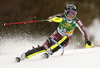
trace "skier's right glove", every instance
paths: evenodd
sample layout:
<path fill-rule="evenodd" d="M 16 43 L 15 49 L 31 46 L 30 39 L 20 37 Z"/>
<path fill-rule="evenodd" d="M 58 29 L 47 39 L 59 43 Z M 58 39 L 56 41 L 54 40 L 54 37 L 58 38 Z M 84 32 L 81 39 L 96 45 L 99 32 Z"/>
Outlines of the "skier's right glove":
<path fill-rule="evenodd" d="M 59 22 L 58 23 L 62 21 L 63 19 L 60 17 L 49 17 L 49 22 L 53 22 L 51 21 L 55 22 Z"/>
<path fill-rule="evenodd" d="M 91 48 L 89 47 L 93 46 L 93 43 L 92 45 L 90 41 L 86 39 L 85 42 L 86 48 Z"/>

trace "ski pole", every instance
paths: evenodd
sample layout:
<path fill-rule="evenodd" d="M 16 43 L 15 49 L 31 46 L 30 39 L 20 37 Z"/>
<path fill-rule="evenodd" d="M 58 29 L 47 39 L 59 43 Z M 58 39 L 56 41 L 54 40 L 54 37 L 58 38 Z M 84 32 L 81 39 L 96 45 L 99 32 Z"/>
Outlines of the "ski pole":
<path fill-rule="evenodd" d="M 48 19 L 44 20 L 40 20 L 30 21 L 21 22 L 9 23 L 4 23 L 4 27 L 5 25 L 9 25 L 20 24 L 28 23 L 39 22 L 44 21 L 48 21 Z"/>
<path fill-rule="evenodd" d="M 54 43 L 58 44 L 58 46 L 62 48 L 63 51 L 62 51 L 61 55 L 63 55 L 64 51 L 63 45 L 62 47 L 58 42 L 51 38 L 51 39 Z"/>
<path fill-rule="evenodd" d="M 21 22 L 9 23 L 4 23 L 4 26 L 7 25 L 19 24 L 30 23 L 36 22 L 47 21 L 60 22 L 62 21 L 62 18 L 56 17 L 55 17 L 51 19 L 41 20 L 29 21 Z"/>

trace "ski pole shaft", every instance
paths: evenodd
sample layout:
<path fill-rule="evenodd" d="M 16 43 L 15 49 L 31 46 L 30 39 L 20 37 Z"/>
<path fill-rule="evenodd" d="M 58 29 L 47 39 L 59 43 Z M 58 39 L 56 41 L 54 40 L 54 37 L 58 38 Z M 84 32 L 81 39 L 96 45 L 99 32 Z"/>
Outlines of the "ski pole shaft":
<path fill-rule="evenodd" d="M 39 22 L 44 21 L 48 21 L 48 19 L 44 20 L 40 20 L 30 21 L 21 22 L 9 23 L 4 23 L 4 25 L 9 25 L 20 24 L 28 23 Z"/>

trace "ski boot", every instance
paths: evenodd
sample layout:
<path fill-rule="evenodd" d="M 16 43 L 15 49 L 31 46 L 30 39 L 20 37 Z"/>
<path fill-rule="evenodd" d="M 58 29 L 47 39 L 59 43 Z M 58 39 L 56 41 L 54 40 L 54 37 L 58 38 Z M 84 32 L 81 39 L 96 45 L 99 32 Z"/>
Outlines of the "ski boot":
<path fill-rule="evenodd" d="M 25 53 L 23 53 L 20 57 L 16 57 L 16 61 L 19 62 L 25 59 L 26 59 Z"/>
<path fill-rule="evenodd" d="M 43 53 L 42 57 L 45 58 L 49 58 L 49 55 L 52 55 L 53 53 L 50 48 L 48 49 L 47 49 L 46 53 Z"/>
<path fill-rule="evenodd" d="M 42 58 L 49 58 L 49 55 L 47 53 L 43 53 L 42 56 Z"/>

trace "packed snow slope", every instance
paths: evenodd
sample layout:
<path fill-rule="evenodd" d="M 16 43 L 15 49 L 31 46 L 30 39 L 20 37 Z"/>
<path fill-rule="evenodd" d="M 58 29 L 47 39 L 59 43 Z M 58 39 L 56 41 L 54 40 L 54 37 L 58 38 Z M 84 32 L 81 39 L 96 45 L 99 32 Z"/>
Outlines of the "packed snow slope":
<path fill-rule="evenodd" d="M 0 68 L 100 68 L 100 49 L 98 46 L 98 48 L 82 49 L 70 50 L 66 50 L 64 55 L 62 56 L 60 56 L 61 51 L 60 51 L 56 53 L 52 56 L 49 56 L 51 57 L 47 59 L 43 59 L 41 56 L 41 54 L 39 54 L 29 59 L 23 60 L 25 61 L 19 62 L 20 63 L 15 62 L 15 59 L 16 55 L 6 55 L 0 56 Z"/>

